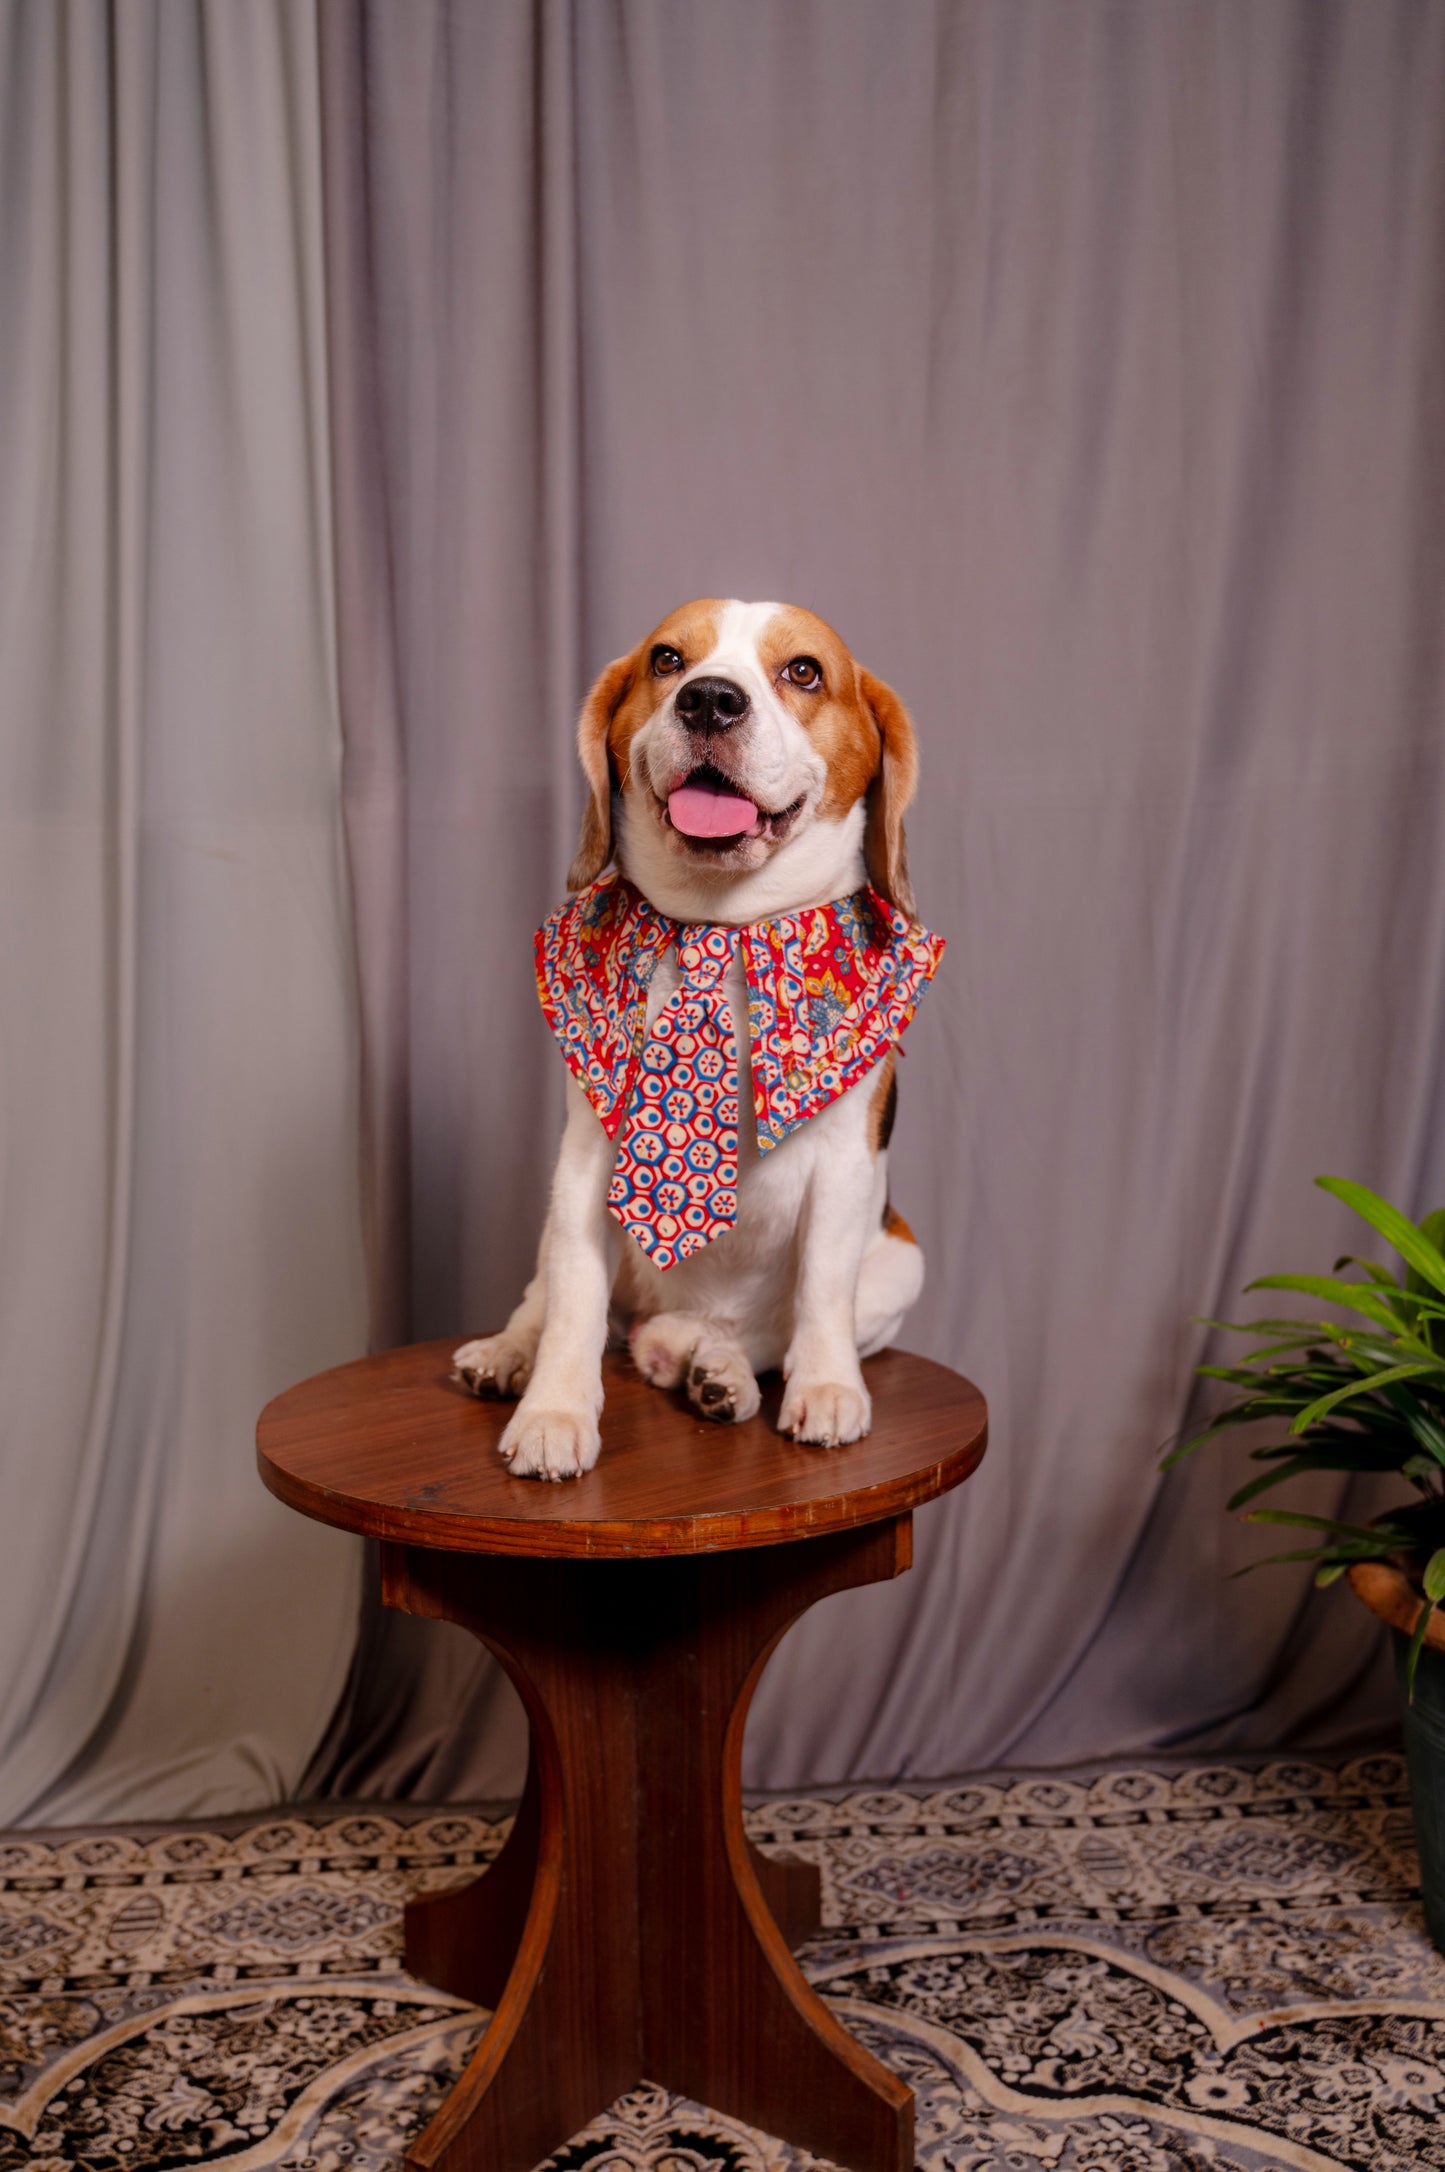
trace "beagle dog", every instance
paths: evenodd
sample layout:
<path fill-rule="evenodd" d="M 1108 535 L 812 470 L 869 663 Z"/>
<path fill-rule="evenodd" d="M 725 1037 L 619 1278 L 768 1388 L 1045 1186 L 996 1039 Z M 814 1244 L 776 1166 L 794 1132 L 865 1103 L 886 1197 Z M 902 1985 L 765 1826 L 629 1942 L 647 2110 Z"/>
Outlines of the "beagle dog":
<path fill-rule="evenodd" d="M 599 676 L 580 713 L 579 748 L 589 794 L 568 888 L 577 895 L 538 935 L 541 1002 L 569 1064 L 566 1121 L 536 1271 L 502 1332 L 462 1344 L 453 1357 L 460 1378 L 479 1396 L 520 1397 L 499 1447 L 513 1474 L 556 1480 L 583 1475 L 600 1454 L 601 1358 L 611 1332 L 651 1384 L 685 1392 L 705 1417 L 739 1422 L 759 1410 L 758 1372 L 782 1366 L 781 1431 L 821 1449 L 855 1441 L 869 1430 L 872 1409 L 859 1361 L 891 1340 L 923 1285 L 922 1252 L 888 1199 L 887 1150 L 894 1117 L 896 1044 L 943 946 L 914 921 L 902 823 L 918 770 L 913 732 L 904 706 L 815 614 L 787 604 L 708 599 L 687 603 Z"/>

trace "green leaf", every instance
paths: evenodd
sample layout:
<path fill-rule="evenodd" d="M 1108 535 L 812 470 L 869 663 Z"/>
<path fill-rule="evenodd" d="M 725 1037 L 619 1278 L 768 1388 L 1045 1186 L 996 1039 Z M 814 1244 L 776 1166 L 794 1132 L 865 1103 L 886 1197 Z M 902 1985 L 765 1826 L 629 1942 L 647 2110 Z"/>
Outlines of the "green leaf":
<path fill-rule="evenodd" d="M 1311 1399 L 1317 1399 L 1321 1386 L 1332 1387 L 1340 1382 L 1339 1372 L 1330 1372 L 1314 1378 L 1306 1377 L 1293 1387 L 1280 1385 L 1250 1396 L 1240 1408 L 1248 1408 L 1252 1416 L 1263 1417 L 1296 1415 L 1301 1409 L 1308 1408 Z"/>
<path fill-rule="evenodd" d="M 1361 1527 L 1303 1512 L 1273 1509 L 1252 1511 L 1244 1520 L 1253 1523 L 1272 1523 L 1318 1529 L 1356 1543 L 1364 1543 L 1386 1554 L 1411 1545 L 1410 1534 L 1396 1526 L 1384 1523 L 1369 1527 Z"/>
<path fill-rule="evenodd" d="M 1159 1472 L 1164 1473 L 1172 1469 L 1208 1440 L 1227 1430 L 1238 1421 L 1230 1414 L 1225 1414 L 1222 1418 L 1212 1421 L 1209 1425 L 1178 1442 L 1161 1454 L 1157 1466 Z"/>
<path fill-rule="evenodd" d="M 1445 1206 L 1428 1214 L 1422 1218 L 1418 1226 L 1422 1235 L 1445 1255 Z"/>
<path fill-rule="evenodd" d="M 1421 1278 L 1419 1287 L 1408 1291 L 1401 1297 L 1399 1304 L 1402 1314 L 1408 1309 L 1412 1315 L 1435 1321 L 1445 1319 L 1445 1302 L 1428 1289 Z"/>
<path fill-rule="evenodd" d="M 1439 1548 L 1432 1553 L 1425 1567 L 1422 1578 L 1422 1585 L 1426 1597 L 1433 1605 L 1445 1597 L 1445 1548 Z"/>
<path fill-rule="evenodd" d="M 1254 1417 L 1242 1414 L 1241 1408 L 1237 1407 L 1221 1414 L 1204 1427 L 1191 1434 L 1161 1456 L 1157 1466 L 1161 1474 L 1173 1468 L 1207 1441 L 1242 1424 L 1257 1422 Z M 1259 1418 L 1269 1417 L 1276 1418 L 1282 1414 L 1275 1411 L 1259 1412 Z"/>
<path fill-rule="evenodd" d="M 1379 1263 L 1366 1257 L 1346 1254 L 1340 1256 L 1333 1264 L 1333 1273 L 1337 1275 L 1347 1266 L 1356 1266 L 1363 1270 L 1374 1284 L 1398 1293 L 1402 1290 L 1399 1279 Z"/>
<path fill-rule="evenodd" d="M 1194 1324 L 1229 1332 L 1245 1334 L 1271 1334 L 1298 1331 L 1309 1339 L 1317 1339 L 1322 1323 L 1291 1317 L 1265 1317 L 1251 1322 L 1236 1322 L 1195 1315 Z"/>
<path fill-rule="evenodd" d="M 1310 1561 L 1330 1566 L 1337 1565 L 1345 1569 L 1356 1561 L 1386 1557 L 1355 1550 L 1345 1553 L 1329 1547 L 1318 1546 L 1283 1552 L 1260 1558 L 1231 1573 L 1230 1581 L 1252 1572 L 1259 1567 L 1299 1561 Z"/>
<path fill-rule="evenodd" d="M 1420 1235 L 1445 1257 L 1445 1207 L 1424 1216 L 1418 1225 Z M 1415 1265 L 1407 1262 L 1404 1283 L 1407 1292 L 1414 1295 L 1423 1294 L 1429 1286 L 1426 1279 Z"/>
<path fill-rule="evenodd" d="M 1200 1379 L 1256 1379 L 1256 1366 L 1262 1366 L 1269 1357 L 1282 1357 L 1286 1351 L 1309 1351 L 1319 1342 L 1319 1329 L 1313 1329 L 1308 1336 L 1291 1336 L 1288 1342 L 1267 1342 L 1255 1351 L 1250 1351 L 1236 1364 L 1196 1364 L 1195 1371 Z M 1287 1365 L 1284 1371 L 1294 1371 Z"/>
<path fill-rule="evenodd" d="M 1385 1302 L 1406 1325 L 1411 1321 L 1415 1308 L 1415 1299 L 1408 1289 L 1408 1275 L 1414 1271 L 1407 1267 L 1405 1281 L 1394 1275 L 1379 1262 L 1364 1256 L 1344 1254 L 1333 1263 L 1332 1274 L 1339 1275 L 1346 1267 L 1357 1267 L 1365 1274 L 1371 1284 L 1379 1290 Z"/>
<path fill-rule="evenodd" d="M 1291 1478 L 1321 1466 L 1306 1456 L 1296 1456 L 1271 1468 L 1239 1488 L 1229 1498 L 1225 1506 L 1232 1513 L 1242 1508 L 1248 1501 Z"/>
<path fill-rule="evenodd" d="M 1326 1588 L 1345 1574 L 1347 1565 L 1342 1562 L 1332 1562 L 1324 1565 L 1319 1569 L 1314 1579 L 1317 1588 Z"/>
<path fill-rule="evenodd" d="M 1434 1610 L 1434 1603 L 1427 1599 L 1422 1605 L 1407 1653 L 1405 1669 L 1405 1678 L 1407 1701 L 1413 1705 L 1416 1672 L 1420 1655 Z"/>
<path fill-rule="evenodd" d="M 1371 1328 L 1329 1326 L 1315 1332 L 1308 1343 L 1280 1344 L 1251 1353 L 1235 1367 L 1197 1367 L 1195 1371 L 1215 1377 L 1282 1384 L 1312 1379 L 1339 1379 L 1346 1368 L 1362 1358 L 1374 1358 L 1380 1365 L 1395 1363 L 1408 1353 L 1433 1366 L 1440 1363 L 1430 1345 L 1403 1324 L 1388 1336 Z M 1291 1348 L 1306 1348 L 1308 1357 L 1283 1366 L 1264 1361 Z M 1323 1337 L 1330 1347 L 1321 1347 Z"/>
<path fill-rule="evenodd" d="M 1405 1432 L 1409 1431 L 1408 1423 L 1393 1405 L 1391 1399 L 1397 1396 L 1408 1396 L 1411 1391 L 1401 1385 L 1387 1390 L 1378 1401 L 1367 1400 L 1350 1406 L 1344 1414 L 1350 1423 L 1374 1434 L 1383 1442 L 1393 1441 L 1399 1442 L 1403 1425 Z"/>
<path fill-rule="evenodd" d="M 1342 1178 L 1322 1177 L 1315 1180 L 1319 1187 L 1340 1199 L 1379 1232 L 1436 1291 L 1445 1296 L 1445 1255 L 1424 1231 L 1379 1195 L 1366 1187 Z"/>
<path fill-rule="evenodd" d="M 1419 1224 L 1421 1235 L 1445 1255 L 1445 1207 L 1425 1216 Z M 1405 1286 L 1409 1299 L 1422 1309 L 1426 1309 L 1423 1300 L 1428 1286 L 1416 1267 L 1406 1264 Z M 1438 1323 L 1426 1330 L 1433 1348 L 1445 1352 L 1445 1328 L 1438 1324 L 1440 1316 L 1431 1305 L 1428 1315 Z"/>
<path fill-rule="evenodd" d="M 1440 1465 L 1445 1466 L 1445 1430 L 1426 1409 L 1416 1394 L 1402 1384 L 1397 1383 L 1384 1389 L 1385 1398 L 1404 1420 L 1411 1435 Z"/>
<path fill-rule="evenodd" d="M 1319 1396 L 1321 1389 L 1340 1384 L 1342 1375 L 1335 1373 L 1320 1380 L 1302 1379 L 1296 1384 L 1278 1385 L 1271 1382 L 1238 1383 L 1244 1390 L 1239 1399 L 1218 1413 L 1213 1423 L 1226 1420 L 1238 1424 L 1272 1417 L 1285 1418 L 1292 1416 Z"/>
<path fill-rule="evenodd" d="M 1349 1382 L 1311 1404 L 1292 1421 L 1291 1432 L 1298 1434 L 1327 1413 L 1352 1398 L 1367 1393 L 1381 1391 L 1390 1383 L 1420 1376 L 1433 1370 L 1431 1364 L 1413 1361 L 1363 1376 L 1355 1381 Z"/>
<path fill-rule="evenodd" d="M 1232 1321 L 1210 1316 L 1194 1316 L 1194 1324 L 1221 1331 L 1243 1334 L 1306 1332 L 1316 1337 L 1320 1335 L 1334 1336 L 1340 1332 L 1339 1323 L 1293 1316 L 1265 1316 L 1249 1321 Z M 1436 1295 L 1421 1281 L 1420 1288 L 1400 1291 L 1395 1305 L 1399 1311 L 1422 1312 L 1436 1318 L 1445 1317 L 1445 1300 Z M 1350 1282 L 1334 1276 L 1313 1279 L 1339 1283 L 1340 1287 L 1373 1297 L 1376 1293 L 1369 1285 Z M 1262 1278 L 1248 1288 L 1275 1286 Z M 1381 1302 L 1390 1302 L 1382 1296 Z"/>
<path fill-rule="evenodd" d="M 1393 1460 L 1387 1464 L 1355 1457 L 1348 1450 L 1334 1449 L 1326 1453 L 1306 1451 L 1272 1463 L 1266 1471 L 1239 1488 L 1225 1504 L 1230 1512 L 1237 1512 L 1251 1499 L 1294 1477 L 1312 1472 L 1373 1471 L 1399 1468 Z"/>
<path fill-rule="evenodd" d="M 1317 1562 L 1338 1562 L 1347 1566 L 1374 1561 L 1388 1561 L 1393 1557 L 1382 1549 L 1347 1545 L 1341 1542 L 1322 1542 L 1312 1545 L 1263 1557 L 1248 1566 L 1252 1567 L 1299 1560 L 1309 1560 Z M 1245 1573 L 1245 1570 L 1232 1572 L 1236 1575 Z"/>
<path fill-rule="evenodd" d="M 1266 1444 L 1250 1452 L 1250 1460 L 1262 1462 L 1302 1458 L 1321 1470 L 1360 1472 L 1400 1472 L 1409 1476 L 1408 1465 L 1399 1461 L 1403 1444 L 1398 1435 L 1383 1441 L 1366 1434 L 1335 1427 L 1323 1427 L 1312 1433 L 1306 1447 L 1300 1448 L 1292 1441 Z M 1417 1459 L 1434 1475 L 1436 1470 L 1433 1458 L 1422 1456 Z"/>
<path fill-rule="evenodd" d="M 1240 1369 L 1245 1370 L 1293 1350 L 1316 1351 L 1321 1343 L 1321 1328 L 1315 1327 L 1308 1336 L 1299 1336 L 1269 1344 L 1249 1353 Z M 1365 1337 L 1361 1331 L 1355 1330 L 1360 1341 L 1383 1342 L 1381 1337 Z M 1339 1330 L 1329 1329 L 1329 1339 L 1334 1342 Z"/>
<path fill-rule="evenodd" d="M 1367 1404 L 1344 1412 L 1345 1423 L 1330 1422 L 1317 1428 L 1311 1439 L 1311 1448 L 1317 1448 L 1322 1442 L 1359 1443 L 1364 1439 L 1382 1459 L 1378 1468 L 1395 1468 L 1405 1445 L 1398 1418 L 1382 1405 Z M 1407 1389 L 1386 1392 L 1409 1393 Z"/>
<path fill-rule="evenodd" d="M 1296 1274 L 1279 1274 L 1259 1277 L 1246 1286 L 1246 1294 L 1257 1289 L 1285 1289 L 1297 1291 L 1360 1314 L 1392 1332 L 1399 1328 L 1398 1315 L 1370 1286 L 1331 1276 Z M 1322 1322 L 1320 1331 L 1329 1332 Z"/>

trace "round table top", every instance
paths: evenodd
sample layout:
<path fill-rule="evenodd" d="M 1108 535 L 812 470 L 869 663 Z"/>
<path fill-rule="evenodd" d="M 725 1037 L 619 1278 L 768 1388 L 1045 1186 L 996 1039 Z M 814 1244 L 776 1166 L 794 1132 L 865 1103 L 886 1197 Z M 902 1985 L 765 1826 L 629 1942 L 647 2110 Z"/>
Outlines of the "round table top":
<path fill-rule="evenodd" d="M 271 1401 L 258 1421 L 258 1464 L 265 1484 L 287 1504 L 321 1521 L 377 1538 L 452 1551 L 545 1556 L 646 1556 L 760 1546 L 875 1522 L 927 1502 L 967 1478 L 981 1460 L 987 1439 L 985 1402 L 975 1386 L 943 1366 L 895 1350 L 884 1351 L 863 1365 L 873 1402 L 873 1428 L 865 1440 L 837 1450 L 801 1446 L 774 1431 L 783 1383 L 766 1376 L 760 1415 L 737 1425 L 702 1419 L 684 1397 L 647 1386 L 624 1356 L 605 1357 L 601 1457 L 593 1471 L 558 1485 L 512 1476 L 495 1451 L 514 1403 L 476 1400 L 450 1373 L 454 1338 L 385 1352 L 317 1375 Z"/>

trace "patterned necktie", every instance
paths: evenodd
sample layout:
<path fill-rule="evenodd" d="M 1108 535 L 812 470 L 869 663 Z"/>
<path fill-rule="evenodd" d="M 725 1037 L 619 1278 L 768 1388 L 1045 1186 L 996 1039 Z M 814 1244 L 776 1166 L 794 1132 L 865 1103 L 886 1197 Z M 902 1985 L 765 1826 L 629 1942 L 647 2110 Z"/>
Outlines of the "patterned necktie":
<path fill-rule="evenodd" d="M 631 1114 L 607 1197 L 611 1212 L 660 1270 L 701 1249 L 737 1219 L 738 1061 L 725 978 L 738 946 L 735 928 L 699 925 L 680 928 L 676 947 L 682 981 L 647 1032 Z"/>

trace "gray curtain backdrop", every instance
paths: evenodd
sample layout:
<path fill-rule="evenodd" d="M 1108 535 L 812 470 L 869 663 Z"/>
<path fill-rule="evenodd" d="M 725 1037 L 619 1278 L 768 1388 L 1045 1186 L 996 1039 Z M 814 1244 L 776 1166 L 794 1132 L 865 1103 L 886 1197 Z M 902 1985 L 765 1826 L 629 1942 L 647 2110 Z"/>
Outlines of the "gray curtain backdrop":
<path fill-rule="evenodd" d="M 1445 879 L 1441 643 L 1445 315 L 1445 10 L 1427 0 L 1199 0 L 1187 5 L 916 0 L 497 0 L 485 7 L 323 0 L 323 98 L 346 814 L 362 961 L 370 1275 L 377 1338 L 478 1331 L 501 1322 L 526 1276 L 560 1118 L 562 1070 L 534 1004 L 530 931 L 559 898 L 580 806 L 570 720 L 587 679 L 675 603 L 698 592 L 797 599 L 821 611 L 914 708 L 925 780 L 909 834 L 923 913 L 952 946 L 908 1043 L 893 1186 L 930 1259 L 909 1342 L 979 1379 L 994 1411 L 991 1458 L 965 1492 L 919 1517 L 917 1569 L 894 1587 L 838 1597 L 792 1633 L 767 1672 L 749 1737 L 748 1779 L 769 1785 L 1138 1751 L 1345 1740 L 1388 1710 L 1374 1625 L 1290 1570 L 1225 1581 L 1263 1542 L 1223 1514 L 1238 1462 L 1223 1454 L 1160 1487 L 1154 1453 L 1189 1411 L 1201 1313 L 1228 1311 L 1251 1274 L 1331 1259 L 1354 1229 L 1310 1177 L 1352 1173 L 1420 1211 L 1444 1200 Z M 494 1671 L 460 1640 L 372 1616 L 361 1670 L 314 1779 L 341 1792 L 499 1793 L 520 1783 L 521 1732 Z"/>
<path fill-rule="evenodd" d="M 339 814 L 340 749 L 334 664 L 316 25 L 292 0 L 162 6 L 39 0 L 0 8 L 0 1421 L 0 1822 L 216 1814 L 262 1806 L 294 1787 L 344 1681 L 353 1639 L 360 1547 L 286 1512 L 256 1482 L 252 1430 L 260 1404 L 296 1377 L 357 1352 L 366 1330 L 357 1188 L 355 979 Z"/>
<path fill-rule="evenodd" d="M 1325 1170 L 1363 1177 L 1419 1211 L 1445 1201 L 1445 800 L 1441 630 L 1445 429 L 1445 11 L 1436 0 L 960 0 L 214 0 L 0 0 L 0 1654 L 0 1819 L 218 1814 L 310 1786 L 347 1794 L 503 1795 L 520 1785 L 524 1732 L 510 1689 L 460 1634 L 365 1609 L 352 1671 L 360 1549 L 272 1504 L 251 1465 L 256 1410 L 287 1382 L 377 1343 L 498 1323 L 526 1275 L 560 1122 L 563 1074 L 531 989 L 531 930 L 559 898 L 581 806 L 571 723 L 588 678 L 679 599 L 701 592 L 794 598 L 819 608 L 914 708 L 925 774 L 909 837 L 924 915 L 952 944 L 908 1042 L 893 1187 L 930 1257 L 908 1341 L 978 1378 L 994 1411 L 991 1457 L 963 1493 L 919 1516 L 916 1570 L 893 1586 L 833 1599 L 780 1647 L 754 1709 L 747 1778 L 771 1785 L 1140 1751 L 1347 1740 L 1388 1712 L 1378 1635 L 1350 1599 L 1286 1570 L 1226 1581 L 1264 1542 L 1227 1519 L 1228 1455 L 1159 1484 L 1154 1451 L 1188 1412 L 1202 1329 L 1253 1273 L 1332 1258 L 1355 1228 L 1308 1180 Z"/>

